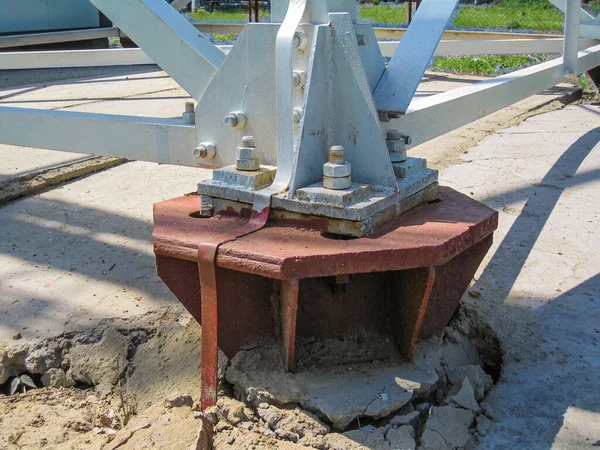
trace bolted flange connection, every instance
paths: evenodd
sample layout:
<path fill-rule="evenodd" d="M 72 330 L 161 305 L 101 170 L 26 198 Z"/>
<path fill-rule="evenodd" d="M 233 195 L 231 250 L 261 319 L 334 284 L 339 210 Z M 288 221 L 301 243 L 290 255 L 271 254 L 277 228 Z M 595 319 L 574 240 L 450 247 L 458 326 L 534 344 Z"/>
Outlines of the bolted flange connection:
<path fill-rule="evenodd" d="M 390 154 L 391 160 L 394 163 L 403 162 L 407 160 L 407 153 L 406 146 L 411 144 L 412 140 L 411 140 L 410 136 L 403 135 L 402 133 L 396 130 L 389 130 L 387 133 L 386 143 Z"/>
<path fill-rule="evenodd" d="M 195 124 L 195 110 L 194 103 L 192 102 L 186 102 L 185 105 L 185 109 L 183 114 L 182 115 L 182 119 L 184 123 L 189 124 Z"/>
<path fill-rule="evenodd" d="M 207 142 L 205 142 L 198 145 L 194 150 L 193 154 L 195 158 L 202 159 L 213 159 L 216 154 L 216 148 L 214 144 Z"/>
<path fill-rule="evenodd" d="M 256 146 L 255 138 L 252 136 L 243 136 L 240 146 L 236 148 L 236 169 L 243 171 L 255 171 L 260 169 L 260 154 Z"/>
<path fill-rule="evenodd" d="M 351 187 L 351 164 L 345 161 L 345 150 L 343 146 L 336 145 L 331 147 L 329 154 L 330 158 L 329 162 L 325 163 L 323 167 L 323 186 L 328 189 L 337 190 L 347 189 Z"/>
<path fill-rule="evenodd" d="M 233 128 L 244 128 L 247 123 L 247 117 L 245 113 L 241 111 L 232 111 L 224 118 L 223 123 L 227 126 Z"/>

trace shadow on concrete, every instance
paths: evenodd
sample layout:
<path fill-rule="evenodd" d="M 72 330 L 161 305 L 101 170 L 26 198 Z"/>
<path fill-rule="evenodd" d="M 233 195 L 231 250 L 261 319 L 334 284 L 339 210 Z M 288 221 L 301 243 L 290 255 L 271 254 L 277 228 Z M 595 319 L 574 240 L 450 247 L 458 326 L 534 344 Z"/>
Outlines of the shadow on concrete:
<path fill-rule="evenodd" d="M 30 263 L 18 272 L 11 272 L 11 277 L 0 281 L 4 295 L 14 300 L 9 308 L 20 309 L 20 317 L 45 317 L 52 322 L 52 311 L 58 306 L 52 306 L 57 300 L 52 298 L 52 282 L 45 278 L 37 281 L 48 285 L 22 285 L 26 272 L 49 269 L 59 278 L 80 274 L 91 280 L 101 282 L 89 302 L 96 305 L 105 291 L 111 295 L 121 286 L 147 299 L 161 299 L 167 302 L 176 301 L 156 274 L 154 257 L 151 244 L 153 226 L 151 222 L 123 215 L 108 214 L 104 211 L 53 199 L 49 200 L 39 197 L 30 197 L 25 204 L 18 201 L 0 209 L 1 233 L 0 254 Z M 12 326 L 10 315 L 0 313 L 0 325 Z M 17 295 L 17 285 L 11 286 L 13 277 L 21 280 L 20 290 Z M 34 273 L 30 278 L 33 282 L 37 278 Z M 83 307 L 88 299 L 81 299 Z"/>
<path fill-rule="evenodd" d="M 45 103 L 72 102 L 83 101 L 87 102 L 108 101 L 114 102 L 135 101 L 146 101 L 167 100 L 188 99 L 192 98 L 188 95 L 142 97 L 142 95 L 147 95 L 152 93 L 148 93 L 144 93 L 139 96 L 119 97 L 94 97 L 72 98 L 55 98 L 44 100 L 37 99 L 31 100 L 2 101 L 2 104 L 13 104 L 11 103 L 21 104 L 34 103 L 32 104 Z M 168 88 L 163 91 L 172 91 L 176 88 Z M 78 104 L 70 105 L 69 107 L 81 106 Z"/>
<path fill-rule="evenodd" d="M 600 126 L 584 134 L 564 152 L 540 182 L 525 188 L 520 188 L 482 199 L 488 206 L 500 209 L 507 205 L 526 200 L 525 205 L 476 283 L 476 288 L 484 292 L 484 298 L 494 304 L 483 306 L 489 308 L 494 327 L 509 345 L 512 356 L 497 390 L 498 404 L 505 409 L 497 412 L 500 420 L 496 433 L 486 440 L 482 448 L 505 449 L 519 448 L 538 449 L 550 449 L 563 432 L 564 416 L 572 407 L 600 414 L 600 391 L 596 388 L 600 366 L 600 274 L 596 274 L 576 287 L 553 298 L 530 299 L 541 306 L 532 310 L 506 302 L 552 212 L 559 204 L 566 189 L 600 179 L 600 169 L 577 173 L 580 166 L 600 141 Z M 577 226 L 577 219 L 573 218 L 573 226 Z"/>
<path fill-rule="evenodd" d="M 19 88 L 31 88 L 34 90 L 46 87 L 50 84 L 55 85 L 72 83 L 75 79 L 77 83 L 88 83 L 97 82 L 99 78 L 122 76 L 147 73 L 158 73 L 162 71 L 157 65 L 141 65 L 139 66 L 122 66 L 98 67 L 33 69 L 11 70 L 2 70 L 0 80 L 0 89 Z M 30 86 L 36 84 L 47 83 L 47 86 Z M 158 75 L 150 78 L 161 78 L 166 77 L 163 75 Z M 103 80 L 104 83 L 110 80 Z M 23 94 L 22 92 L 15 95 Z"/>

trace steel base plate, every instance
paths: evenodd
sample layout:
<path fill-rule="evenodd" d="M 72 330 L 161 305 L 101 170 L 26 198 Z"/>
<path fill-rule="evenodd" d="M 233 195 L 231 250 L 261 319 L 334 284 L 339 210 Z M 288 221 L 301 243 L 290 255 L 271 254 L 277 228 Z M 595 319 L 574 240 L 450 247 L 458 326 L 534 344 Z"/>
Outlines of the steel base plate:
<path fill-rule="evenodd" d="M 495 211 L 451 189 L 443 187 L 439 191 L 440 201 L 416 207 L 385 224 L 368 237 L 351 239 L 332 236 L 303 221 L 301 229 L 288 221 L 270 220 L 265 228 L 222 245 L 216 258 L 217 326 L 216 343 L 229 358 L 243 347 L 274 340 L 280 341 L 287 370 L 295 370 L 294 355 L 296 337 L 337 338 L 375 331 L 388 334 L 393 338 L 401 355 L 410 359 L 418 339 L 441 333 L 459 305 L 460 299 L 492 243 L 493 233 L 498 225 L 498 216 Z M 247 223 L 247 218 L 223 215 L 207 219 L 198 218 L 199 196 L 191 195 L 156 204 L 154 212 L 155 227 L 153 238 L 159 276 L 197 320 L 203 323 L 198 248 L 215 236 L 230 233 Z"/>

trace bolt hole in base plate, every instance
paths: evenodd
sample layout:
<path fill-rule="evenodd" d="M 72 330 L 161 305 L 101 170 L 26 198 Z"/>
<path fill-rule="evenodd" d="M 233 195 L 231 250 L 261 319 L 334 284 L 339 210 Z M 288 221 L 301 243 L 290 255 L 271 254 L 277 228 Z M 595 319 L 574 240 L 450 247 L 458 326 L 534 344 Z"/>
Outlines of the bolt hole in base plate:
<path fill-rule="evenodd" d="M 322 237 L 333 240 L 341 240 L 346 241 L 358 239 L 360 238 L 355 236 L 340 235 L 332 233 L 326 232 L 324 232 L 320 234 Z"/>
<path fill-rule="evenodd" d="M 200 211 L 196 211 L 190 214 L 189 215 L 190 218 L 199 219 L 208 219 L 211 217 L 209 216 L 203 216 Z"/>

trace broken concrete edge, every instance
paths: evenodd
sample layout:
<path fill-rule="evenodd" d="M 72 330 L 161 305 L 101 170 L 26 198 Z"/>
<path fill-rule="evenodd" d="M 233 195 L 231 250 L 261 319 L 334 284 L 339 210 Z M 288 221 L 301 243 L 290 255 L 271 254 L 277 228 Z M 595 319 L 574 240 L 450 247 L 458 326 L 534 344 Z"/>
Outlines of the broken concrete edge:
<path fill-rule="evenodd" d="M 8 179 L 0 184 L 0 205 L 5 204 L 15 199 L 30 195 L 36 194 L 44 190 L 81 177 L 117 166 L 129 161 L 124 158 L 102 157 L 94 157 L 80 161 L 30 173 L 26 175 Z"/>
<path fill-rule="evenodd" d="M 7 380 L 24 372 L 40 375 L 50 388 L 72 388 L 76 381 L 83 389 L 94 385 L 98 399 L 117 399 L 124 390 L 136 405 L 140 420 L 149 407 L 185 409 L 185 414 L 199 420 L 196 427 L 212 426 L 200 433 L 199 449 L 214 437 L 215 449 L 226 448 L 234 442 L 242 449 L 257 444 L 274 445 L 283 442 L 330 450 L 377 448 L 370 446 L 372 441 L 398 448 L 437 448 L 439 432 L 444 436 L 443 442 L 454 447 L 473 445 L 491 431 L 493 412 L 485 405 L 486 395 L 494 387 L 491 378 L 483 371 L 479 351 L 462 330 L 469 330 L 474 336 L 483 329 L 471 314 L 457 314 L 441 338 L 433 338 L 421 345 L 417 364 L 443 362 L 439 370 L 423 378 L 414 375 L 424 367 L 407 365 L 405 376 L 388 370 L 389 374 L 403 378 L 396 388 L 388 386 L 363 399 L 355 383 L 357 378 L 375 379 L 370 370 L 377 374 L 386 354 L 395 354 L 394 350 L 371 346 L 370 340 L 362 355 L 347 346 L 333 353 L 334 360 L 350 351 L 363 362 L 349 363 L 343 357 L 333 367 L 346 378 L 331 378 L 327 373 L 321 374 L 325 384 L 315 388 L 321 399 L 312 396 L 310 408 L 293 397 L 311 394 L 301 389 L 278 399 L 264 390 L 253 389 L 253 398 L 231 398 L 231 387 L 224 381 L 216 408 L 201 412 L 198 404 L 200 327 L 193 319 L 179 308 L 166 307 L 135 319 L 111 318 L 91 328 L 72 332 L 37 343 L 16 343 L 0 351 L 0 366 Z M 304 355 L 313 357 L 296 376 L 317 383 L 317 374 L 331 369 L 318 362 L 320 358 L 332 358 L 332 352 L 319 353 L 322 343 L 316 340 L 308 342 Z M 343 399 L 345 386 L 359 398 L 356 420 L 336 428 L 323 412 L 337 402 L 336 408 L 352 407 L 352 399 Z M 120 423 L 115 442 L 130 438 L 136 427 L 133 422 L 129 428 Z M 235 359 L 224 363 L 220 371 L 223 378 L 235 363 Z M 338 415 L 342 421 L 355 413 L 342 412 Z M 365 340 L 350 343 L 364 348 Z M 0 399 L 19 400 L 19 395 L 13 398 L 0 395 Z M 247 349 L 243 354 L 260 349 Z"/>

